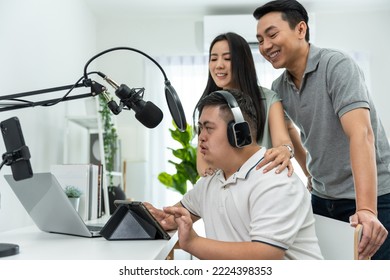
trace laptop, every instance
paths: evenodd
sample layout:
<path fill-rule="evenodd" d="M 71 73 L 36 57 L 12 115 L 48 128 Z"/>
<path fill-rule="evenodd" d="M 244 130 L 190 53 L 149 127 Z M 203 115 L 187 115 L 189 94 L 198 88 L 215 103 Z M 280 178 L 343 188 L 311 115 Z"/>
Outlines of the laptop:
<path fill-rule="evenodd" d="M 100 231 L 105 224 L 93 225 L 87 225 L 80 216 L 76 210 L 72 206 L 63 189 L 53 174 L 49 173 L 35 173 L 32 178 L 19 181 L 15 181 L 12 175 L 4 175 L 6 180 L 28 213 L 39 229 L 46 232 L 73 235 L 87 237 L 100 237 Z"/>

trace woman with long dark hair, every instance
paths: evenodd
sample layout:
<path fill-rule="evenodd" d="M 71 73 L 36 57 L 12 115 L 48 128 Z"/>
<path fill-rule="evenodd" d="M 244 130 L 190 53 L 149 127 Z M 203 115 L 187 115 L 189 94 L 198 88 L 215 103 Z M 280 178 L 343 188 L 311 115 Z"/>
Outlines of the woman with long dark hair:
<path fill-rule="evenodd" d="M 279 150 L 279 155 L 275 160 L 281 163 L 275 171 L 278 173 L 287 167 L 289 170 L 289 177 L 293 172 L 293 167 L 290 160 L 293 156 L 293 146 L 285 125 L 282 105 L 275 92 L 259 86 L 254 62 L 251 50 L 246 40 L 236 33 L 230 32 L 219 35 L 212 41 L 209 51 L 209 71 L 207 84 L 201 98 L 216 90 L 229 89 L 237 89 L 250 96 L 253 101 L 257 116 L 257 140 L 258 144 L 267 148 L 267 153 L 272 153 L 275 149 Z M 205 175 L 213 172 L 213 167 L 205 165 L 199 153 L 197 159 L 198 173 Z"/>

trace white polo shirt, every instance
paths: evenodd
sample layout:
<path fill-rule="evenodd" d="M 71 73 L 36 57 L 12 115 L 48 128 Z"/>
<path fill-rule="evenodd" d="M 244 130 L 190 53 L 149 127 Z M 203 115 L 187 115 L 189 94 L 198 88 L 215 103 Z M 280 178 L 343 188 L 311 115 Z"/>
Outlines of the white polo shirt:
<path fill-rule="evenodd" d="M 265 174 L 261 170 L 255 170 L 256 166 L 263 157 L 266 149 L 262 148 L 251 157 L 239 170 L 225 181 L 223 171 L 217 171 L 214 175 L 201 178 L 192 190 L 185 194 L 181 202 L 183 206 L 193 214 L 203 219 L 207 238 L 223 241 L 241 242 L 246 241 L 263 242 L 286 250 L 285 259 L 322 259 L 322 257 L 315 232 L 314 221 L 309 193 L 302 182 L 295 173 L 292 177 L 287 177 L 287 168 L 279 175 L 271 171 Z"/>

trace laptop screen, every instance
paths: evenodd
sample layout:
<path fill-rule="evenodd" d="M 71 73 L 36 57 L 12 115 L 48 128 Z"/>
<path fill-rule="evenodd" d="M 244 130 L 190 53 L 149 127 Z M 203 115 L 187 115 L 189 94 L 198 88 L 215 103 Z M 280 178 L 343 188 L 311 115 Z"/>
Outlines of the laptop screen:
<path fill-rule="evenodd" d="M 35 223 L 42 231 L 60 233 L 90 237 L 92 235 L 78 213 L 74 208 L 70 202 L 61 186 L 53 174 L 49 173 L 35 173 L 32 178 L 19 181 L 15 181 L 11 175 L 4 175 L 6 180 L 28 213 Z"/>

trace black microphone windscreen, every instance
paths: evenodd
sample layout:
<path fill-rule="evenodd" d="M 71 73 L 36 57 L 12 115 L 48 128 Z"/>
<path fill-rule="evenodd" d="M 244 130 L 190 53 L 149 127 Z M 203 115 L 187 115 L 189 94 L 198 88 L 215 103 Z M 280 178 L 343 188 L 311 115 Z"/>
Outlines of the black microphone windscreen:
<path fill-rule="evenodd" d="M 163 117 L 163 112 L 153 103 L 149 101 L 148 101 L 142 109 L 137 112 L 136 112 L 135 116 L 138 121 L 139 121 L 145 126 L 149 128 L 153 128 L 155 127 L 162 121 Z"/>
<path fill-rule="evenodd" d="M 173 119 L 175 123 L 179 130 L 179 131 L 184 132 L 186 129 L 187 125 L 184 110 L 183 110 L 181 102 L 175 90 L 168 80 L 166 80 L 165 83 L 165 93 L 168 106 Z"/>

